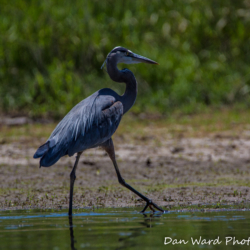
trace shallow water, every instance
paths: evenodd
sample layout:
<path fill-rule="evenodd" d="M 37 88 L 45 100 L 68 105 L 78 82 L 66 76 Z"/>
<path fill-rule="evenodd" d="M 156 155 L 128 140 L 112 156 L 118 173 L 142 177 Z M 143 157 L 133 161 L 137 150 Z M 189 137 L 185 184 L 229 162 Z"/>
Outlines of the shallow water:
<path fill-rule="evenodd" d="M 26 250 L 51 249 L 55 250 L 64 249 L 202 249 L 245 249 L 250 247 L 250 243 L 247 240 L 250 235 L 249 225 L 250 219 L 250 211 L 244 211 L 236 210 L 232 211 L 206 212 L 184 212 L 178 211 L 170 212 L 161 215 L 157 214 L 152 217 L 149 211 L 145 216 L 137 212 L 138 209 L 124 208 L 120 209 L 98 209 L 93 211 L 87 210 L 76 210 L 71 222 L 68 217 L 66 211 L 48 211 L 38 210 L 4 211 L 0 212 L 0 249 L 11 249 Z M 199 239 L 203 239 L 203 245 L 193 243 L 192 239 Z M 170 237 L 165 240 L 172 243 L 164 245 L 165 237 Z M 175 239 L 175 243 L 183 240 L 181 244 L 173 244 Z M 232 238 L 230 242 L 226 243 L 226 236 L 228 241 Z M 235 237 L 235 243 L 233 246 L 233 237 Z M 211 239 L 216 240 L 212 242 L 208 244 Z"/>

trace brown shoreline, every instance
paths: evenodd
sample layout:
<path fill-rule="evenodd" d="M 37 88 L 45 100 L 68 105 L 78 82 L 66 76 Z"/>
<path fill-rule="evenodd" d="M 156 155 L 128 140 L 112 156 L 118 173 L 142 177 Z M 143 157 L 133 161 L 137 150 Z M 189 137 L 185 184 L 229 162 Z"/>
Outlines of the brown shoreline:
<path fill-rule="evenodd" d="M 192 138 L 180 137 L 176 139 L 171 138 L 158 141 L 151 138 L 149 134 L 138 139 L 136 144 L 130 143 L 119 135 L 114 138 L 119 166 L 124 179 L 130 184 L 143 193 L 151 198 L 159 205 L 167 209 L 178 207 L 202 206 L 206 204 L 220 207 L 223 204 L 236 205 L 240 208 L 248 207 L 250 200 L 250 160 L 249 154 L 250 143 L 247 138 L 236 136 L 231 137 L 215 136 Z M 67 208 L 68 204 L 69 182 L 69 175 L 75 158 L 64 157 L 52 167 L 39 169 L 38 160 L 33 159 L 32 156 L 37 146 L 46 139 L 33 140 L 22 136 L 17 140 L 13 139 L 0 143 L 0 210 L 31 208 Z M 75 184 L 74 207 L 125 207 L 139 205 L 143 208 L 144 203 L 128 190 L 119 185 L 111 161 L 101 149 L 94 149 L 85 152 L 80 161 Z"/>

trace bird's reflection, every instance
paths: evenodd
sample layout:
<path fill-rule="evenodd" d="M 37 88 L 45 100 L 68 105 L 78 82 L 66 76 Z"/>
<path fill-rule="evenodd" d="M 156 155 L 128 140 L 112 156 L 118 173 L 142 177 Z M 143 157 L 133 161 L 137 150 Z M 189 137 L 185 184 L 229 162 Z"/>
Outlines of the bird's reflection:
<path fill-rule="evenodd" d="M 144 218 L 150 218 L 148 217 L 153 218 L 161 217 L 163 213 L 157 212 L 148 214 L 143 213 Z"/>
<path fill-rule="evenodd" d="M 163 213 L 157 212 L 153 213 L 146 213 L 148 214 L 143 213 L 142 215 L 144 218 L 144 220 L 138 223 L 142 226 L 140 227 L 132 227 L 130 231 L 131 233 L 131 234 L 127 236 L 123 236 L 119 237 L 118 241 L 121 242 L 123 242 L 123 246 L 117 248 L 117 250 L 125 249 L 134 247 L 139 246 L 135 245 L 134 241 L 131 241 L 131 237 L 133 239 L 140 236 L 144 233 L 144 230 L 142 229 L 149 228 L 153 228 L 156 226 L 158 226 L 153 222 L 157 221 L 157 218 L 161 217 Z"/>
<path fill-rule="evenodd" d="M 131 228 L 131 234 L 128 236 L 123 236 L 118 238 L 119 243 L 120 242 L 122 241 L 124 244 L 124 246 L 120 247 L 116 248 L 118 249 L 121 249 L 129 247 L 130 246 L 131 248 L 134 243 L 131 243 L 130 241 L 131 237 L 134 238 L 140 236 L 142 231 L 141 230 L 146 227 L 147 228 L 152 228 L 156 226 L 156 224 L 151 222 L 153 222 L 158 219 L 157 218 L 161 217 L 163 213 L 157 213 L 159 212 L 154 213 L 146 214 L 145 213 L 141 215 L 144 217 L 144 220 L 138 223 L 142 226 L 141 227 Z M 77 250 L 75 247 L 75 243 L 77 242 L 74 237 L 74 233 L 73 218 L 72 216 L 69 216 L 69 226 L 70 232 L 71 246 L 71 250 Z"/>
<path fill-rule="evenodd" d="M 70 232 L 71 246 L 71 250 L 77 250 L 74 245 L 75 241 L 76 242 L 74 238 L 74 236 L 73 223 L 72 216 L 69 216 L 69 226 Z"/>

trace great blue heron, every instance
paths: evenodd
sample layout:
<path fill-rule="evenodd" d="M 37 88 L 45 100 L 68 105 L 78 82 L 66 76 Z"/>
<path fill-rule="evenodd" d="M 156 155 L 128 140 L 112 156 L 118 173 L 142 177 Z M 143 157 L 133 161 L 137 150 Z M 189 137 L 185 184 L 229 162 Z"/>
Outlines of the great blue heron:
<path fill-rule="evenodd" d="M 125 93 L 121 96 L 111 89 L 106 88 L 99 90 L 76 105 L 62 120 L 57 126 L 45 144 L 39 147 L 33 158 L 40 158 L 40 167 L 48 167 L 54 164 L 63 156 L 67 155 L 71 156 L 77 153 L 75 163 L 70 176 L 70 188 L 69 215 L 72 216 L 72 205 L 74 182 L 76 178 L 75 174 L 79 159 L 83 151 L 90 148 L 101 147 L 107 152 L 115 168 L 119 183 L 133 192 L 143 199 L 147 204 L 141 212 L 143 213 L 149 206 L 153 212 L 155 208 L 163 213 L 165 211 L 159 207 L 148 198 L 140 193 L 125 182 L 120 173 L 116 160 L 113 142 L 111 137 L 117 129 L 122 117 L 134 104 L 137 94 L 137 82 L 132 72 L 127 69 L 120 70 L 116 67 L 118 63 L 124 63 L 129 64 L 142 62 L 152 64 L 157 64 L 157 62 L 136 54 L 125 48 L 119 46 L 114 48 L 108 55 L 104 63 L 106 62 L 107 71 L 111 79 L 116 82 L 124 82 L 126 85 Z"/>

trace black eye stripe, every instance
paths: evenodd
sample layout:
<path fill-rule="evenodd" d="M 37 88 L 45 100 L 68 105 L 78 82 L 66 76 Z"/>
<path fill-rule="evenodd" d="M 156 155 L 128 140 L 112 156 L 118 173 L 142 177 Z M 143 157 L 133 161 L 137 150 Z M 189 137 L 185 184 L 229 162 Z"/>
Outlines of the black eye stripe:
<path fill-rule="evenodd" d="M 117 47 L 113 49 L 112 52 L 119 52 L 117 51 L 121 52 L 126 53 L 128 50 L 122 47 Z"/>

